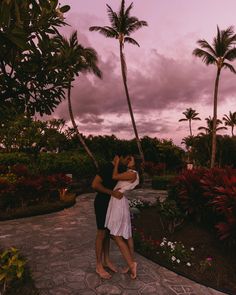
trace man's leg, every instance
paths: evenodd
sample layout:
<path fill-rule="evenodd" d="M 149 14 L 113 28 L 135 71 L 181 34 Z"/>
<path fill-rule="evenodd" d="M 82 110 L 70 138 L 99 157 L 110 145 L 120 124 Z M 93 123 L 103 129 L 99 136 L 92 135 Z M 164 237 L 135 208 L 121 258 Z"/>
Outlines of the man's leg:
<path fill-rule="evenodd" d="M 110 251 L 110 236 L 108 231 L 106 231 L 106 234 L 104 240 L 104 266 L 107 267 L 114 272 L 117 272 L 117 269 L 115 265 L 111 262 L 109 253 Z"/>
<path fill-rule="evenodd" d="M 111 275 L 107 272 L 105 270 L 102 263 L 102 257 L 104 249 L 104 242 L 106 231 L 104 230 L 98 229 L 97 232 L 96 239 L 96 243 L 95 248 L 96 246 L 96 271 L 102 278 L 107 279 L 111 278 Z"/>

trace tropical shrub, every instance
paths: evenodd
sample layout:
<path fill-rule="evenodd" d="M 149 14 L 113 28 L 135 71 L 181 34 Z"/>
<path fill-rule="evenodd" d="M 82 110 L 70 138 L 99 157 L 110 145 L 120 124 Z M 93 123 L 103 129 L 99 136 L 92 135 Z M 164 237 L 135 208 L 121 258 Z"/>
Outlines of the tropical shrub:
<path fill-rule="evenodd" d="M 165 201 L 161 202 L 157 202 L 156 206 L 158 210 L 159 214 L 160 222 L 164 231 L 166 232 L 173 233 L 179 225 L 180 226 L 184 221 L 184 217 L 185 217 L 181 211 L 178 207 L 175 200 L 172 200 L 167 198 Z"/>
<path fill-rule="evenodd" d="M 163 175 L 161 176 L 154 176 L 152 180 L 152 188 L 155 189 L 163 190 L 167 190 L 172 181 L 174 180 L 175 176 L 176 175 Z"/>
<path fill-rule="evenodd" d="M 145 161 L 144 171 L 151 176 L 157 175 L 161 175 L 165 172 L 166 168 L 166 164 L 164 163 L 157 163 L 149 161 L 147 161 L 146 163 Z"/>
<path fill-rule="evenodd" d="M 19 280 L 23 277 L 25 269 L 25 265 L 26 261 L 22 258 L 20 257 L 18 249 L 17 249 L 13 247 L 11 248 L 6 250 L 2 253 L 0 253 L 0 284 L 2 287 L 2 292 L 0 292 L 0 294 L 4 295 L 7 289 L 7 288 L 13 280 Z"/>
<path fill-rule="evenodd" d="M 169 198 L 175 200 L 181 211 L 194 221 L 199 222 L 208 227 L 215 227 L 217 230 L 221 240 L 225 240 L 230 243 L 236 243 L 236 170 L 230 168 L 224 169 L 215 168 L 213 169 L 195 169 L 191 171 L 185 171 L 177 177 L 171 186 L 169 192 Z"/>
<path fill-rule="evenodd" d="M 170 198 L 175 200 L 177 204 L 181 210 L 185 215 L 190 216 L 194 221 L 198 222 L 202 221 L 205 215 L 207 214 L 206 209 L 206 200 L 203 195 L 203 189 L 201 185 L 201 180 L 203 177 L 205 169 L 195 169 L 193 170 L 184 170 L 181 174 L 177 176 L 171 185 L 168 193 Z"/>

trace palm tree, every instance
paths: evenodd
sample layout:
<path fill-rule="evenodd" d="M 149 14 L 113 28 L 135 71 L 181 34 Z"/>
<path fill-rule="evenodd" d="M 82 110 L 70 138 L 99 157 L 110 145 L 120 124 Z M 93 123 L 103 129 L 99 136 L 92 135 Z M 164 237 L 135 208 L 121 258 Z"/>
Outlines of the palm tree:
<path fill-rule="evenodd" d="M 225 126 L 230 126 L 231 128 L 231 133 L 233 138 L 234 134 L 234 128 L 236 124 L 236 112 L 232 113 L 230 110 L 229 115 L 227 115 L 225 114 L 223 118 L 223 119 L 225 122 Z"/>
<path fill-rule="evenodd" d="M 103 35 L 108 38 L 113 38 L 118 40 L 120 53 L 121 68 L 123 80 L 127 101 L 132 123 L 134 131 L 137 144 L 142 161 L 144 162 L 144 154 L 141 145 L 135 121 L 128 89 L 127 80 L 127 67 L 123 50 L 124 48 L 124 44 L 128 43 L 139 46 L 137 41 L 130 37 L 130 35 L 142 27 L 147 25 L 147 21 L 141 21 L 136 17 L 130 15 L 131 10 L 133 7 L 133 3 L 130 4 L 126 10 L 125 7 L 125 0 L 122 0 L 121 3 L 120 9 L 118 13 L 114 12 L 112 8 L 107 4 L 107 11 L 110 22 L 111 25 L 102 27 L 98 26 L 94 26 L 90 27 L 89 31 L 98 31 Z"/>
<path fill-rule="evenodd" d="M 229 27 L 225 30 L 220 30 L 217 25 L 217 36 L 214 38 L 212 46 L 205 40 L 198 40 L 197 43 L 201 48 L 194 49 L 193 54 L 194 55 L 201 58 L 206 65 L 212 65 L 210 64 L 216 65 L 217 71 L 215 82 L 214 93 L 213 121 L 212 144 L 211 161 L 210 166 L 214 167 L 215 163 L 216 151 L 216 132 L 217 114 L 218 92 L 219 81 L 222 68 L 223 69 L 229 69 L 232 73 L 236 74 L 234 67 L 228 62 L 235 60 L 236 56 L 236 50 L 235 46 L 236 38 L 233 27 Z"/>
<path fill-rule="evenodd" d="M 192 131 L 192 125 L 191 127 L 192 120 L 202 120 L 198 117 L 196 117 L 200 114 L 196 112 L 197 111 L 191 108 L 187 108 L 185 112 L 181 113 L 186 117 L 178 120 L 180 121 L 178 122 L 185 121 L 189 121 L 190 136 L 192 137 L 193 136 Z"/>
<path fill-rule="evenodd" d="M 63 65 L 63 71 L 66 72 L 67 80 L 67 88 L 68 108 L 71 120 L 74 130 L 78 137 L 81 144 L 88 155 L 93 161 L 94 165 L 98 168 L 98 164 L 95 158 L 90 150 L 86 144 L 83 137 L 79 131 L 74 117 L 71 99 L 71 95 L 72 83 L 77 75 L 82 72 L 90 72 L 101 78 L 102 74 L 97 65 L 98 60 L 96 51 L 91 48 L 85 48 L 78 43 L 77 32 L 73 32 L 68 41 L 65 37 L 59 36 L 54 39 L 58 45 L 58 49 L 57 56 L 61 61 Z"/>
<path fill-rule="evenodd" d="M 210 115 L 207 119 L 206 117 L 205 119 L 207 123 L 207 127 L 202 126 L 197 129 L 199 130 L 204 130 L 205 132 L 205 134 L 212 135 L 213 131 L 213 120 Z M 217 119 L 216 124 L 216 132 L 222 130 L 227 130 L 227 128 L 223 126 L 222 127 L 218 126 L 223 123 L 222 122 L 220 119 Z M 204 135 L 204 133 L 200 133 L 199 135 Z"/>

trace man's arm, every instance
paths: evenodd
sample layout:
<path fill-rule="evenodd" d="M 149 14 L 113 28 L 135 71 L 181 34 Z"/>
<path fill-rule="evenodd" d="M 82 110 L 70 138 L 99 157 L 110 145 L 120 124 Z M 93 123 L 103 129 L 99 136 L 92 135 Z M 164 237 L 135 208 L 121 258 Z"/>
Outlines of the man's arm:
<path fill-rule="evenodd" d="M 123 195 L 122 193 L 118 191 L 114 191 L 107 188 L 103 186 L 102 182 L 102 178 L 98 175 L 96 175 L 92 183 L 92 187 L 95 191 L 103 193 L 110 195 L 111 195 L 116 198 L 119 199 L 120 199 L 124 196 Z"/>

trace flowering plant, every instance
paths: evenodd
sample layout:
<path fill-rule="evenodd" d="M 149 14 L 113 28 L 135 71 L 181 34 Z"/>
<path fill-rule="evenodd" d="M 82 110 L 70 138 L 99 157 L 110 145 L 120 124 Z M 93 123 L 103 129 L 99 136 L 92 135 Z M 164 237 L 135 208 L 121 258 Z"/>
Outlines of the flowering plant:
<path fill-rule="evenodd" d="M 173 264 L 178 264 L 182 263 L 189 267 L 193 264 L 191 264 L 192 253 L 195 249 L 192 247 L 189 249 L 185 248 L 185 247 L 182 242 L 176 242 L 178 241 L 173 242 L 169 241 L 164 237 L 161 242 L 160 245 L 159 252 L 158 250 L 157 254 L 161 254 L 167 258 L 167 260 Z"/>
<path fill-rule="evenodd" d="M 202 273 L 211 268 L 213 263 L 213 261 L 212 257 L 208 257 L 205 259 L 200 261 L 200 272 L 202 272 Z"/>
<path fill-rule="evenodd" d="M 129 200 L 129 207 L 132 208 L 136 208 L 140 209 L 141 208 L 148 207 L 151 205 L 147 202 L 144 202 L 138 199 L 132 199 L 134 200 Z"/>

